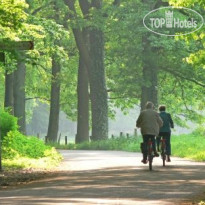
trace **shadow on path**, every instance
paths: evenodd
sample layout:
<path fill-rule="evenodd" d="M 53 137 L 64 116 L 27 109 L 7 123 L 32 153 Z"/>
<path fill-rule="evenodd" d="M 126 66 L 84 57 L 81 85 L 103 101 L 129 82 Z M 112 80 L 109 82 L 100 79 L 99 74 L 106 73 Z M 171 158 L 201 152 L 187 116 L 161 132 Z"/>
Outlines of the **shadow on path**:
<path fill-rule="evenodd" d="M 60 172 L 57 177 L 43 180 L 39 182 L 21 186 L 11 190 L 0 191 L 0 204 L 50 204 L 127 204 L 125 205 L 132 204 L 179 204 L 180 201 L 186 201 L 195 197 L 196 193 L 201 194 L 203 189 L 205 191 L 205 165 L 201 164 L 202 165 L 182 165 L 184 166 L 177 165 L 164 167 L 160 166 L 156 166 L 154 171 L 150 172 L 146 166 L 138 167 L 131 166 L 113 167 L 93 170 Z"/>

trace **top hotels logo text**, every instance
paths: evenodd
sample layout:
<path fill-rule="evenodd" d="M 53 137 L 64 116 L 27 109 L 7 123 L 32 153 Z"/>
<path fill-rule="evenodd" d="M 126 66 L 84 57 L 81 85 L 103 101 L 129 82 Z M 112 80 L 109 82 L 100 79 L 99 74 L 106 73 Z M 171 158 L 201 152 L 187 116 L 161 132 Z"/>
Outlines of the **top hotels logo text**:
<path fill-rule="evenodd" d="M 144 26 L 149 30 L 155 33 L 160 35 L 173 36 L 186 35 L 194 32 L 202 27 L 204 23 L 204 20 L 202 16 L 197 12 L 191 9 L 182 7 L 177 8 L 169 7 L 163 7 L 158 9 L 157 9 L 150 12 L 144 17 L 143 22 Z M 185 15 L 181 15 L 185 13 L 186 14 L 187 12 L 187 16 Z"/>

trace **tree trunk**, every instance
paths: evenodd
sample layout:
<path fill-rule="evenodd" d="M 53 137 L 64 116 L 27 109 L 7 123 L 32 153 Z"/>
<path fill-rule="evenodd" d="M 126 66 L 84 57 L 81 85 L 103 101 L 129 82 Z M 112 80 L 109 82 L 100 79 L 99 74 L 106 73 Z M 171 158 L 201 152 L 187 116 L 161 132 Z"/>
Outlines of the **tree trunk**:
<path fill-rule="evenodd" d="M 60 103 L 60 83 L 58 78 L 59 76 L 60 71 L 60 67 L 58 63 L 57 63 L 54 58 L 52 61 L 52 75 L 51 92 L 50 109 L 49 122 L 47 136 L 48 137 L 47 139 L 52 142 L 57 142 L 58 131 L 59 125 L 59 121 Z"/>
<path fill-rule="evenodd" d="M 7 109 L 9 109 L 10 114 L 14 115 L 13 114 L 13 105 L 14 107 L 13 100 L 13 75 L 14 77 L 13 73 L 8 73 L 8 72 L 6 69 L 5 76 L 5 94 L 4 107 Z"/>
<path fill-rule="evenodd" d="M 98 140 L 107 139 L 108 137 L 108 108 L 107 93 L 105 77 L 104 56 L 104 42 L 103 35 L 102 31 L 96 29 L 92 29 L 90 32 L 90 55 L 93 63 L 89 73 L 90 85 L 91 106 L 92 110 L 92 140 Z"/>
<path fill-rule="evenodd" d="M 148 85 L 144 85 L 142 86 L 141 103 L 141 110 L 145 109 L 145 107 L 144 107 L 147 101 L 151 101 L 156 106 L 154 107 L 158 107 L 158 99 L 157 82 L 157 69 L 153 67 L 149 66 L 151 67 L 143 67 L 143 77 L 145 84 L 148 83 Z"/>
<path fill-rule="evenodd" d="M 150 44 L 147 38 L 147 36 L 144 36 L 143 39 L 144 50 L 143 53 L 143 84 L 141 90 L 142 90 L 141 97 L 141 110 L 145 109 L 145 107 L 144 107 L 147 101 L 150 101 L 154 103 L 155 107 L 159 106 L 158 105 L 158 93 L 157 89 L 158 83 L 158 71 L 156 61 L 157 57 L 154 50 L 152 49 Z"/>
<path fill-rule="evenodd" d="M 91 104 L 92 116 L 92 140 L 108 139 L 108 111 L 107 92 L 105 79 L 104 56 L 104 43 L 103 34 L 101 30 L 95 29 L 90 29 L 89 33 L 90 35 L 90 53 L 88 49 L 87 49 L 85 40 L 82 33 L 80 29 L 76 28 L 73 28 L 73 32 L 79 52 L 85 64 L 87 69 L 90 87 Z M 102 5 L 102 0 L 96 0 L 91 2 L 91 5 L 88 0 L 83 1 L 81 0 L 80 3 L 81 9 L 85 16 L 88 11 L 90 5 L 95 8 L 100 10 Z M 65 4 L 68 5 L 69 9 L 72 11 L 73 15 L 71 18 L 75 19 L 76 17 L 75 1 L 71 0 L 64 0 Z"/>
<path fill-rule="evenodd" d="M 25 110 L 25 82 L 26 68 L 24 60 L 20 59 L 18 59 L 17 68 L 18 69 L 14 71 L 14 80 L 13 87 L 14 105 L 14 117 L 15 115 L 18 119 L 18 123 L 20 132 L 24 134 L 26 134 L 26 122 L 25 117 L 26 119 Z"/>
<path fill-rule="evenodd" d="M 77 130 L 76 143 L 80 143 L 82 142 L 89 141 L 89 102 L 88 83 L 88 76 L 86 68 L 83 60 L 81 56 L 79 59 L 78 82 L 77 92 L 78 96 L 78 111 Z"/>

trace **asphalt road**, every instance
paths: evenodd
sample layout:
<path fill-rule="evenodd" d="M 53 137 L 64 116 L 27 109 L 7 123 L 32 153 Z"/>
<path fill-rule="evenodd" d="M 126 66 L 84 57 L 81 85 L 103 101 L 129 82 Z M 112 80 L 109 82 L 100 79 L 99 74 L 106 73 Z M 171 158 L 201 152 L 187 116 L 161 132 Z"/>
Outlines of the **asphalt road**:
<path fill-rule="evenodd" d="M 141 164 L 141 154 L 137 153 L 110 151 L 60 151 L 64 157 L 64 161 L 59 167 L 59 174 L 55 177 L 41 180 L 29 184 L 11 188 L 4 190 L 0 190 L 0 205 L 6 204 L 33 205 L 74 204 L 85 205 L 102 204 L 107 205 L 111 204 L 136 205 L 169 205 L 184 204 L 188 205 L 195 198 L 205 193 L 205 163 L 195 162 L 178 158 L 171 158 L 172 162 L 165 167 L 162 167 L 162 160 L 160 158 L 154 158 L 153 167 L 153 171 L 148 171 L 148 165 Z"/>

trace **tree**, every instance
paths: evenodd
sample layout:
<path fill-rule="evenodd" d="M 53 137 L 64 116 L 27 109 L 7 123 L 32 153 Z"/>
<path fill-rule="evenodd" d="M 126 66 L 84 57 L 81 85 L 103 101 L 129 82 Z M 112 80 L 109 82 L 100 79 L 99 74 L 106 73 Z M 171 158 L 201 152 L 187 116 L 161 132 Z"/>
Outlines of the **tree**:
<path fill-rule="evenodd" d="M 86 68 L 82 57 L 80 55 L 79 60 L 78 79 L 77 96 L 78 94 L 78 111 L 77 130 L 76 143 L 80 143 L 85 141 L 89 141 L 89 98 L 88 85 L 89 87 L 88 80 L 88 76 Z"/>
<path fill-rule="evenodd" d="M 5 72 L 5 95 L 4 106 L 5 108 L 9 108 L 11 114 L 13 114 L 13 105 L 14 107 L 13 102 L 13 73 L 9 73 L 9 72 L 7 69 Z"/>
<path fill-rule="evenodd" d="M 49 141 L 56 142 L 57 140 L 60 106 L 60 84 L 63 84 L 65 82 L 61 72 L 68 64 L 68 57 L 66 53 L 69 46 L 69 38 L 68 33 L 63 27 L 63 10 L 62 5 L 60 1 L 49 4 L 49 2 L 44 2 L 44 5 L 39 4 L 39 2 L 35 2 L 29 1 L 30 7 L 30 12 L 33 17 L 32 22 L 42 25 L 45 37 L 42 46 L 42 42 L 39 42 L 39 47 L 43 48 L 43 55 L 41 55 L 42 59 L 40 61 L 38 60 L 35 61 L 36 66 L 43 68 L 45 76 L 46 76 L 50 79 L 47 83 L 51 83 L 51 93 L 50 97 L 45 93 L 48 92 L 44 89 L 45 85 L 39 87 L 43 90 L 38 98 L 50 98 L 50 113 L 48 131 L 47 136 Z M 46 15 L 47 20 L 40 24 L 42 16 L 43 17 Z M 41 61 L 46 58 L 46 62 Z M 50 73 L 50 68 L 52 69 L 52 73 Z M 39 97 L 42 95 L 47 97 Z M 34 79 L 34 82 L 38 79 Z"/>
<path fill-rule="evenodd" d="M 105 80 L 104 61 L 104 47 L 103 34 L 101 30 L 91 26 L 89 34 L 90 38 L 90 53 L 86 47 L 81 30 L 79 29 L 73 28 L 73 32 L 75 37 L 77 47 L 78 47 L 80 55 L 83 59 L 85 63 L 87 70 L 89 78 L 90 90 L 91 103 L 92 117 L 92 140 L 106 139 L 108 136 L 108 111 L 107 96 L 107 92 Z M 64 0 L 66 4 L 69 8 L 75 15 L 72 17 L 76 18 L 77 17 L 75 8 L 74 1 Z M 97 10 L 101 9 L 102 0 L 97 1 L 92 1 L 91 6 Z M 86 0 L 87 4 L 90 3 Z"/>
<path fill-rule="evenodd" d="M 47 136 L 49 141 L 53 142 L 57 142 L 58 131 L 59 123 L 60 102 L 60 85 L 59 76 L 61 68 L 57 61 L 56 61 L 54 57 L 52 60 L 52 77 L 51 90 L 51 94 L 50 111 L 49 120 L 48 131 Z"/>
<path fill-rule="evenodd" d="M 170 37 L 160 37 L 147 31 L 141 23 L 142 18 L 152 9 L 147 8 L 147 4 L 135 1 L 130 1 L 126 4 L 122 1 L 122 6 L 113 11 L 113 9 L 106 28 L 106 52 L 109 57 L 106 61 L 107 69 L 109 94 L 110 102 L 115 106 L 119 107 L 125 111 L 128 109 L 140 104 L 141 101 L 151 100 L 156 103 L 157 100 L 150 98 L 144 100 L 140 100 L 142 92 L 141 87 L 148 90 L 149 88 L 158 93 L 158 103 L 167 104 L 170 112 L 174 113 L 175 120 L 182 125 L 184 125 L 185 120 L 180 120 L 182 115 L 187 119 L 195 120 L 200 119 L 199 113 L 196 112 L 203 102 L 204 96 L 203 84 L 204 74 L 203 70 L 187 64 L 187 60 L 193 61 L 199 55 L 187 57 L 192 51 L 196 51 L 201 47 L 200 43 L 191 41 L 189 45 L 181 39 L 177 39 Z M 197 100 L 193 100 L 191 91 L 188 86 L 197 91 Z M 161 5 L 160 1 L 149 1 L 154 6 Z M 148 67 L 145 74 L 144 66 Z M 200 62 L 193 65 L 202 65 Z M 156 98 L 157 94 L 152 95 Z M 184 39 L 190 39 L 190 36 Z M 153 70 L 155 74 L 153 76 L 152 72 Z M 143 93 L 149 93 L 147 91 Z"/>
<path fill-rule="evenodd" d="M 14 104 L 14 116 L 18 118 L 18 122 L 19 128 L 20 131 L 25 134 L 26 133 L 25 114 L 25 84 L 26 68 L 24 59 L 20 58 L 18 59 L 17 60 L 17 68 L 14 72 L 14 81 L 13 86 Z M 24 56 L 23 54 L 22 56 Z"/>

